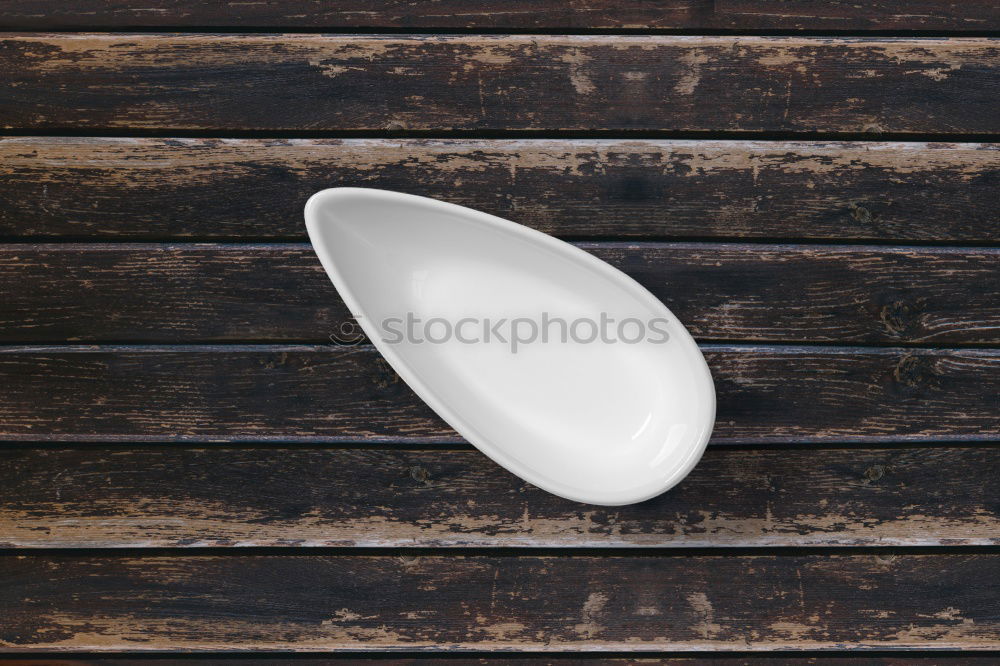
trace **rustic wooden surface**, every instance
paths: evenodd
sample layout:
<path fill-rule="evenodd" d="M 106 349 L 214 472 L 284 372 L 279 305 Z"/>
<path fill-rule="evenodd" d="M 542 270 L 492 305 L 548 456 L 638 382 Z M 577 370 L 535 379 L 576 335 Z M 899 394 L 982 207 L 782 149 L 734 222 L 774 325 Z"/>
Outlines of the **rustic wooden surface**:
<path fill-rule="evenodd" d="M 115 449 L 18 447 L 0 450 L 0 485 L 9 498 L 0 517 L 0 548 L 109 548 L 271 546 L 298 547 L 544 547 L 548 548 L 906 546 L 1000 545 L 1000 517 L 997 513 L 1000 456 L 996 447 L 907 447 L 817 449 L 812 445 L 771 450 L 711 448 L 691 475 L 676 490 L 641 504 L 622 507 L 587 507 L 554 497 L 506 473 L 475 450 L 143 447 L 134 444 Z"/>
<path fill-rule="evenodd" d="M 443 0 L 429 5 L 419 0 L 351 0 L 327 3 L 310 0 L 288 0 L 261 2 L 174 0 L 139 1 L 79 0 L 69 3 L 46 0 L 4 0 L 0 29 L 21 30 L 170 27 L 304 28 L 487 29 L 552 29 L 563 31 L 578 29 L 680 29 L 703 30 L 723 29 L 850 30 L 914 30 L 981 31 L 996 30 L 1000 12 L 994 0 L 969 0 L 959 3 L 942 0 L 874 0 L 860 4 L 808 0 L 662 0 L 657 2 L 596 0 Z"/>
<path fill-rule="evenodd" d="M 997 655 L 982 652 L 961 654 L 940 651 L 929 654 L 912 653 L 896 654 L 865 651 L 864 655 L 845 656 L 815 655 L 780 656 L 747 653 L 694 656 L 676 652 L 666 656 L 651 656 L 646 653 L 625 656 L 603 653 L 568 655 L 526 655 L 450 656 L 445 661 L 440 655 L 415 653 L 407 656 L 378 656 L 367 653 L 355 653 L 347 657 L 317 657 L 306 655 L 291 657 L 202 656 L 181 658 L 159 657 L 155 659 L 112 656 L 59 656 L 43 659 L 28 656 L 15 659 L 0 659 L 0 666 L 146 666 L 152 663 L 161 666 L 189 666 L 193 663 L 211 666 L 270 666 L 275 663 L 284 666 L 329 666 L 342 663 L 363 664 L 377 663 L 386 666 L 413 666 L 420 664 L 445 662 L 453 666 L 544 666 L 573 666 L 585 664 L 592 666 L 623 666 L 627 664 L 674 666 L 812 666 L 909 666 L 913 664 L 945 664 L 949 666 L 994 666 Z"/>
<path fill-rule="evenodd" d="M 331 655 L 291 660 L 291 652 L 347 653 L 350 661 L 416 664 L 453 651 L 448 664 L 607 664 L 772 665 L 992 664 L 1000 660 L 1000 208 L 1000 7 L 995 0 L 874 0 L 860 4 L 819 0 L 569 0 L 385 0 L 222 2 L 0 0 L 0 29 L 65 32 L 0 34 L 0 171 L 0 654 L 0 664 L 332 664 Z M 664 496 L 631 507 L 594 507 L 555 498 L 506 473 L 456 436 L 413 395 L 371 347 L 330 343 L 347 313 L 305 242 L 300 208 L 314 190 L 343 185 L 394 189 L 468 205 L 570 240 L 635 277 L 669 305 L 701 343 L 715 379 L 720 406 L 713 444 L 690 477 Z"/>
<path fill-rule="evenodd" d="M 628 273 L 663 301 L 699 340 L 795 343 L 873 344 L 1000 345 L 1000 250 L 993 248 L 966 249 L 694 243 L 658 244 L 584 243 L 580 246 Z M 308 245 L 64 243 L 0 247 L 0 290 L 8 295 L 0 305 L 0 340 L 7 342 L 172 342 L 255 341 L 326 342 L 352 319 Z M 34 286 L 29 291 L 17 288 L 26 281 Z"/>
<path fill-rule="evenodd" d="M 412 130 L 620 130 L 926 133 L 985 135 L 1000 133 L 996 102 L 1000 89 L 1000 42 L 987 38 L 928 40 L 705 36 L 396 36 L 76 34 L 7 36 L 0 40 L 0 68 L 10 88 L 0 100 L 0 128 L 182 131 L 186 130 L 357 131 Z"/>
<path fill-rule="evenodd" d="M 14 137 L 0 140 L 0 236 L 61 239 L 136 239 L 305 240 L 301 208 L 313 192 L 332 186 L 365 186 L 433 196 L 489 212 L 555 235 L 579 238 L 627 237 L 637 239 L 692 238 L 983 243 L 999 238 L 1000 148 L 997 144 L 866 142 L 582 140 L 195 139 Z"/>
<path fill-rule="evenodd" d="M 1 347 L 0 357 L 0 436 L 12 441 L 145 441 L 460 442 L 460 438 L 415 396 L 372 348 L 327 346 L 229 345 L 225 346 Z M 714 377 L 718 406 L 713 441 L 735 443 L 936 441 L 987 441 L 1000 438 L 1000 351 L 799 346 L 708 346 L 702 347 Z"/>
<path fill-rule="evenodd" d="M 0 615 L 8 619 L 0 629 L 0 646 L 56 650 L 175 649 L 294 649 L 302 651 L 355 647 L 370 649 L 562 649 L 665 650 L 829 648 L 996 648 L 1000 624 L 996 611 L 1000 558 L 996 554 L 624 556 L 356 555 L 172 555 L 23 555 L 5 557 L 0 572 Z"/>
<path fill-rule="evenodd" d="M 844 656 L 814 655 L 781 656 L 747 653 L 693 656 L 676 652 L 666 656 L 651 656 L 647 653 L 622 655 L 602 653 L 567 655 L 527 655 L 449 656 L 446 662 L 452 666 L 574 666 L 586 664 L 590 666 L 623 666 L 627 664 L 674 666 L 813 666 L 900 666 L 942 664 L 949 666 L 994 666 L 997 655 L 982 652 L 961 654 L 941 651 L 925 654 L 911 652 L 896 654 L 865 651 L 864 655 Z M 15 659 L 0 659 L 0 666 L 145 666 L 153 663 L 162 666 L 189 666 L 193 663 L 208 666 L 270 666 L 275 663 L 284 666 L 330 666 L 343 663 L 362 664 L 378 663 L 387 666 L 413 666 L 420 664 L 445 662 L 440 655 L 415 653 L 404 657 L 355 653 L 348 657 L 276 656 L 269 657 L 221 656 L 203 656 L 179 658 L 145 658 L 110 656 L 56 656 L 43 659 L 28 656 Z"/>

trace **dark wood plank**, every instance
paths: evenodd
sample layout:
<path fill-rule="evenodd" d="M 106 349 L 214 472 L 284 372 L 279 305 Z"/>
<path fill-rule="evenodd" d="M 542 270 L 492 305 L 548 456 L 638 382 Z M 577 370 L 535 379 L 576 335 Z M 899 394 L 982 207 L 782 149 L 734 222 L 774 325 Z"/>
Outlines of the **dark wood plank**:
<path fill-rule="evenodd" d="M 655 652 L 633 657 L 603 656 L 599 653 L 555 654 L 548 657 L 515 655 L 480 657 L 460 657 L 451 654 L 446 661 L 453 666 L 621 666 L 629 664 L 672 666 L 802 666 L 909 666 L 913 664 L 945 664 L 949 666 L 995 666 L 996 656 L 979 652 L 955 653 L 904 651 L 893 657 L 867 652 L 844 656 L 780 656 L 776 654 L 717 654 L 713 656 L 656 656 Z M 164 656 L 123 658 L 114 656 L 31 657 L 19 657 L 15 659 L 0 659 L 0 666 L 186 666 L 193 664 L 208 666 L 330 666 L 347 662 L 355 664 L 378 664 L 382 666 L 412 666 L 443 661 L 440 655 L 433 654 L 398 656 L 371 654 L 326 657 L 286 656 L 276 653 L 266 659 L 243 656 L 188 656 L 172 659 Z"/>
<path fill-rule="evenodd" d="M 959 651 L 928 650 L 924 651 L 904 650 L 896 652 L 856 651 L 849 653 L 812 652 L 796 656 L 773 652 L 731 652 L 727 650 L 701 654 L 672 651 L 644 651 L 627 658 L 614 654 L 579 652 L 552 653 L 547 655 L 507 653 L 484 656 L 449 654 L 446 659 L 448 664 L 458 666 L 622 666 L 634 664 L 645 666 L 908 666 L 915 664 L 958 666 L 996 666 L 997 654 L 991 650 Z M 246 654 L 213 653 L 208 655 L 189 653 L 173 658 L 166 654 L 142 656 L 56 653 L 46 657 L 39 651 L 9 659 L 0 658 L 0 666 L 188 666 L 192 664 L 203 666 L 327 666 L 346 663 L 385 666 L 414 666 L 445 661 L 441 653 L 411 653 L 403 655 L 396 651 L 363 653 L 335 654 L 319 657 L 302 654 L 294 655 L 278 652 L 267 652 L 268 657 L 257 657 Z"/>
<path fill-rule="evenodd" d="M 584 2 L 512 0 L 443 0 L 429 5 L 418 0 L 344 0 L 334 3 L 320 3 L 309 0 L 246 3 L 233 0 L 207 3 L 188 0 L 123 1 L 81 0 L 71 3 L 48 0 L 5 0 L 0 13 L 0 28 L 15 30 L 162 27 L 312 28 L 495 29 L 781 29 L 804 30 L 924 30 L 977 31 L 996 30 L 1000 21 L 1000 11 L 992 0 L 968 0 L 959 4 L 941 0 L 876 0 L 857 5 L 815 0 L 664 0 L 658 2 L 594 0 Z"/>
<path fill-rule="evenodd" d="M 645 36 L 398 36 L 73 34 L 9 36 L 0 42 L 0 70 L 8 87 L 0 102 L 1 127 L 26 129 L 289 130 L 642 130 L 894 132 L 985 134 L 1000 132 L 995 104 L 1000 88 L 1000 44 L 990 39 L 871 40 L 816 38 Z"/>
<path fill-rule="evenodd" d="M 92 556 L 52 555 L 5 557 L 0 572 L 1 650 L 225 650 L 280 649 L 301 651 L 379 649 L 630 650 L 925 648 L 1000 648 L 1000 622 L 996 614 L 1000 556 L 984 554 L 895 555 L 635 557 L 343 556 Z"/>
<path fill-rule="evenodd" d="M 769 450 L 710 449 L 690 476 L 677 488 L 648 502 L 624 507 L 589 507 L 556 497 L 527 484 L 474 451 L 281 449 L 197 449 L 162 447 L 124 450 L 0 448 L 0 548 L 222 547 L 235 546 L 347 547 L 734 547 L 1000 545 L 1000 457 L 996 448 L 791 449 Z"/>
<path fill-rule="evenodd" d="M 332 186 L 376 187 L 435 197 L 489 212 L 555 235 L 576 237 L 687 238 L 760 238 L 977 242 L 1000 241 L 996 201 L 1000 199 L 1000 152 L 997 144 L 704 141 L 543 140 L 259 140 L 17 137 L 0 140 L 0 235 L 12 237 L 171 239 L 303 239 L 302 206 L 313 192 Z"/>
<path fill-rule="evenodd" d="M 913 664 L 945 664 L 949 666 L 996 666 L 996 656 L 977 652 L 955 653 L 905 651 L 896 656 L 867 653 L 837 656 L 827 654 L 820 656 L 780 656 L 773 654 L 726 654 L 686 656 L 656 656 L 651 654 L 626 658 L 596 654 L 554 654 L 548 657 L 511 655 L 482 657 L 462 657 L 450 654 L 446 663 L 453 666 L 625 666 L 630 664 L 672 666 L 909 666 Z M 193 664 L 200 666 L 328 666 L 345 662 L 383 666 L 411 666 L 444 661 L 439 654 L 397 656 L 370 654 L 325 657 L 283 656 L 275 654 L 266 658 L 221 655 L 207 656 L 188 655 L 172 659 L 164 656 L 123 658 L 119 656 L 23 657 L 12 659 L 0 659 L 0 666 L 189 666 Z"/>
<path fill-rule="evenodd" d="M 698 339 L 706 341 L 814 342 L 864 344 L 1000 345 L 1000 249 L 971 249 L 709 244 L 655 244 L 585 243 L 582 247 L 630 274 L 668 305 Z M 303 245 L 18 244 L 0 247 L 0 342 L 164 342 L 247 341 L 327 342 L 351 318 L 309 246 Z"/>
<path fill-rule="evenodd" d="M 102 347 L 0 347 L 0 439 L 27 441 L 186 441 L 461 442 L 405 385 L 373 349 L 358 347 L 258 346 Z M 1000 353 L 996 350 L 945 350 L 794 347 L 706 346 L 705 353 L 715 379 L 718 401 L 715 442 L 987 440 L 1000 436 L 997 416 L 1000 401 Z"/>
<path fill-rule="evenodd" d="M 996 30 L 1000 22 L 1000 9 L 994 0 L 972 0 L 966 3 L 946 4 L 936 0 L 874 0 L 861 3 L 831 2 L 827 0 L 716 0 L 713 4 L 715 23 L 719 28 L 742 29 L 791 29 L 802 30 L 819 29 L 860 31 L 867 30 Z"/>

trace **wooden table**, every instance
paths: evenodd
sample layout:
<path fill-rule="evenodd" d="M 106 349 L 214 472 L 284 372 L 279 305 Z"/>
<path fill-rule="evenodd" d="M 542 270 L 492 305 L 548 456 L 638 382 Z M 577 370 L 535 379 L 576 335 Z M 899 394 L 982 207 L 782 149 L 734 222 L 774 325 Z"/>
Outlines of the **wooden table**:
<path fill-rule="evenodd" d="M 105 663 L 99 653 L 247 653 L 270 665 L 297 652 L 402 653 L 522 651 L 531 663 L 582 651 L 589 661 L 626 661 L 638 652 L 687 664 L 993 664 L 1000 658 L 1000 143 L 1000 72 L 1000 10 L 994 1 L 878 0 L 855 4 L 813 0 L 444 0 L 200 2 L 193 0 L 2 0 L 0 9 L 0 181 L 0 649 L 18 662 Z M 496 214 L 575 242 L 635 277 L 671 307 L 701 343 L 716 380 L 720 409 L 713 444 L 693 475 L 666 495 L 636 506 L 604 508 L 563 501 L 523 483 L 468 446 L 420 402 L 369 346 L 341 347 L 328 338 L 348 315 L 305 241 L 301 207 L 312 191 L 338 185 L 378 187 L 433 196 Z"/>

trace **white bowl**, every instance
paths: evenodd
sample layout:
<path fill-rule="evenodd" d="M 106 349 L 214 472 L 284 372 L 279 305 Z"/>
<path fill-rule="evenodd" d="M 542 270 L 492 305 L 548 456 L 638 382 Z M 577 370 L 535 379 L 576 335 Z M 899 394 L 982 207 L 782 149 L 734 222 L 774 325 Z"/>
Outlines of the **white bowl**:
<path fill-rule="evenodd" d="M 710 372 L 694 340 L 662 303 L 627 275 L 578 248 L 518 224 L 464 207 L 417 196 L 372 189 L 338 188 L 318 192 L 306 203 L 305 219 L 312 244 L 330 278 L 364 332 L 398 374 L 443 420 L 490 458 L 527 481 L 564 498 L 600 505 L 620 505 L 641 501 L 662 493 L 685 477 L 701 457 L 714 425 L 715 395 Z M 536 339 L 529 340 L 533 320 Z"/>

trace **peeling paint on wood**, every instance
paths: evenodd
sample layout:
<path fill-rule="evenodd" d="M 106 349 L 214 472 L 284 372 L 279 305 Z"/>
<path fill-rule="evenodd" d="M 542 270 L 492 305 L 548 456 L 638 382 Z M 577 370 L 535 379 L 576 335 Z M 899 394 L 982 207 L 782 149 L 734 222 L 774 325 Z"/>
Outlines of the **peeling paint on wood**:
<path fill-rule="evenodd" d="M 683 238 L 764 238 L 986 242 L 999 240 L 997 201 L 1000 197 L 1000 152 L 996 144 L 597 140 L 431 140 L 179 139 L 20 137 L 0 140 L 0 234 L 14 237 L 172 239 L 305 239 L 301 208 L 311 193 L 330 186 L 378 187 L 439 198 L 502 216 L 551 234 L 576 237 Z"/>
<path fill-rule="evenodd" d="M 773 37 L 637 36 L 399 36 L 71 34 L 9 36 L 0 41 L 0 69 L 9 87 L 0 102 L 0 127 L 25 129 L 288 130 L 637 130 L 843 132 L 879 134 L 889 132 L 984 134 L 1000 132 L 996 105 L 1000 46 L 992 39 L 864 39 Z"/>
<path fill-rule="evenodd" d="M 694 557 L 284 556 L 6 556 L 0 570 L 0 586 L 8 592 L 0 599 L 0 649 L 68 651 L 278 649 L 300 651 L 405 649 L 422 650 L 733 650 L 888 648 L 893 649 L 995 649 L 1000 646 L 1000 627 L 996 615 L 996 582 L 1000 577 L 1000 556 L 983 554 L 896 555 L 843 555 Z"/>
<path fill-rule="evenodd" d="M 595 507 L 560 499 L 522 481 L 474 451 L 323 449 L 136 448 L 125 450 L 11 448 L 0 453 L 0 548 L 291 547 L 559 547 L 566 548 L 1000 545 L 1000 459 L 995 448 L 788 449 L 758 450 L 710 449 L 693 472 L 678 487 L 650 501 L 623 507 Z"/>
<path fill-rule="evenodd" d="M 373 349 L 361 346 L 222 346 L 64 347 L 1 347 L 0 356 L 0 439 L 27 441 L 184 441 L 461 442 L 406 386 Z M 709 345 L 703 348 L 715 380 L 718 403 L 715 442 L 872 441 L 987 441 L 1000 435 L 997 419 L 1000 390 L 1000 351 L 975 350 Z"/>
<path fill-rule="evenodd" d="M 812 342 L 866 344 L 1000 344 L 1000 251 L 993 249 L 883 248 L 787 245 L 585 243 L 580 246 L 625 271 L 663 300 L 700 341 Z M 181 245 L 87 244 L 11 245 L 0 247 L 0 291 L 7 295 L 0 305 L 0 342 L 175 342 L 250 341 L 327 342 L 351 317 L 308 245 Z"/>

